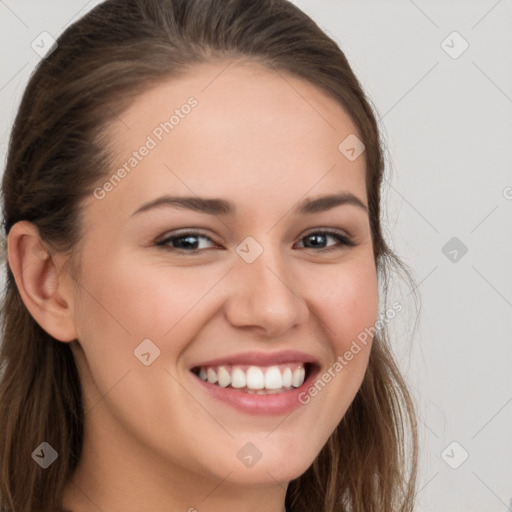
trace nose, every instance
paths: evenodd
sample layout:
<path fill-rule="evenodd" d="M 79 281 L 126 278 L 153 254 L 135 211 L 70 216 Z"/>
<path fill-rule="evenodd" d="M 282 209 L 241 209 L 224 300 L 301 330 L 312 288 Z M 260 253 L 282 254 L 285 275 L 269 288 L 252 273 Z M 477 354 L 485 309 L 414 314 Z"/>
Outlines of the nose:
<path fill-rule="evenodd" d="M 292 282 L 290 269 L 278 256 L 274 256 L 267 248 L 254 262 L 248 263 L 240 259 L 231 275 L 233 285 L 231 294 L 226 305 L 226 316 L 232 325 L 239 328 L 254 329 L 262 331 L 269 337 L 278 337 L 290 329 L 305 323 L 309 317 L 309 309 L 297 285 Z"/>

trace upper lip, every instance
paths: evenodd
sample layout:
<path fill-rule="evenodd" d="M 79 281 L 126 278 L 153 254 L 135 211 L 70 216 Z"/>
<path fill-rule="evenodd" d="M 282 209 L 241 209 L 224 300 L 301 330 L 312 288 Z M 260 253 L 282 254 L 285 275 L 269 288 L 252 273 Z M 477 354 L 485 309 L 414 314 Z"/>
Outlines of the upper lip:
<path fill-rule="evenodd" d="M 240 353 L 201 362 L 195 364 L 190 368 L 213 366 L 230 365 L 243 365 L 266 366 L 276 365 L 294 362 L 298 362 L 314 364 L 318 364 L 317 359 L 313 356 L 304 352 L 288 350 L 273 352 L 268 353 L 253 351 Z"/>

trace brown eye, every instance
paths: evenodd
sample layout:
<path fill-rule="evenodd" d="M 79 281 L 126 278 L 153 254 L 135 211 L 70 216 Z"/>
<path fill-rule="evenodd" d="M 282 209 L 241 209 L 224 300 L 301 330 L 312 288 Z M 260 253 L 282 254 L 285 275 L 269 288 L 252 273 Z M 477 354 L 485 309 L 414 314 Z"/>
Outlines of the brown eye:
<path fill-rule="evenodd" d="M 301 241 L 307 241 L 304 245 L 305 248 L 311 249 L 330 250 L 345 246 L 354 246 L 355 244 L 348 236 L 337 231 L 316 231 L 308 234 L 301 239 Z M 330 238 L 338 241 L 338 244 L 326 246 Z"/>
<path fill-rule="evenodd" d="M 187 232 L 168 237 L 156 243 L 156 245 L 164 248 L 167 250 L 181 250 L 187 252 L 196 252 L 205 249 L 205 246 L 200 247 L 201 243 L 200 240 L 208 240 L 214 243 L 209 237 L 203 234 L 195 232 Z"/>

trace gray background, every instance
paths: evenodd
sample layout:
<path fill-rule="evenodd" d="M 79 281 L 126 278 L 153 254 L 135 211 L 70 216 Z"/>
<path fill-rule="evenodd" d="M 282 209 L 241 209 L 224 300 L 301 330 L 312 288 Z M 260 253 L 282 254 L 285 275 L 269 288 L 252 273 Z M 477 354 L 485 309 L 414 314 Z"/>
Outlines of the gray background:
<path fill-rule="evenodd" d="M 418 328 L 412 331 L 415 315 L 411 292 L 405 285 L 393 287 L 395 296 L 408 307 L 391 324 L 395 354 L 411 387 L 419 414 L 421 457 L 416 511 L 512 512 L 512 319 L 512 181 L 510 144 L 512 133 L 512 90 L 511 0 L 452 1 L 400 0 L 392 1 L 296 0 L 297 4 L 340 44 L 376 108 L 387 149 L 387 172 L 384 225 L 392 246 L 413 271 L 422 303 Z M 4 159 L 11 124 L 26 82 L 39 57 L 30 45 L 44 30 L 57 38 L 64 28 L 99 2 L 80 0 L 0 0 L 0 41 L 1 55 L 0 88 L 0 153 Z"/>

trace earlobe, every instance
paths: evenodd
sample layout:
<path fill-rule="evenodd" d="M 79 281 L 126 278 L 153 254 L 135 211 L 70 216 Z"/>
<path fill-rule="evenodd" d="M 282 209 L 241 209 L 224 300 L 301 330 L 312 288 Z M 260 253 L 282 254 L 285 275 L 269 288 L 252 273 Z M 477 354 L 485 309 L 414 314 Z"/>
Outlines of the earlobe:
<path fill-rule="evenodd" d="M 34 224 L 27 221 L 20 221 L 12 226 L 9 232 L 7 240 L 7 260 L 16 282 L 22 300 L 35 321 L 49 334 L 58 340 L 67 342 L 76 339 L 76 331 L 73 314 L 71 288 L 68 284 L 72 278 L 64 269 L 65 260 L 61 255 L 54 253 L 40 237 L 38 228 Z"/>

